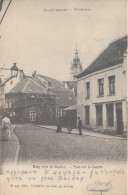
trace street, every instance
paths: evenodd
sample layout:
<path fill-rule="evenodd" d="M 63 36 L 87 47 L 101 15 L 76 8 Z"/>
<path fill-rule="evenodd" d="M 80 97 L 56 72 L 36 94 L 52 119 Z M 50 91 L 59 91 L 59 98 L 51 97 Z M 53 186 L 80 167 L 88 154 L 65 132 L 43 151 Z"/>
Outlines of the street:
<path fill-rule="evenodd" d="M 127 157 L 127 141 L 125 140 L 108 139 L 88 136 L 80 136 L 76 134 L 69 134 L 64 132 L 62 133 L 57 133 L 53 130 L 48 129 L 29 125 L 17 125 L 14 131 L 19 141 L 20 146 L 20 150 L 19 154 L 18 163 L 27 162 L 42 162 L 47 163 L 45 162 L 52 163 L 50 162 L 59 163 L 68 162 L 83 163 L 90 162 L 109 163 L 113 162 L 115 163 L 122 162 L 126 161 Z"/>

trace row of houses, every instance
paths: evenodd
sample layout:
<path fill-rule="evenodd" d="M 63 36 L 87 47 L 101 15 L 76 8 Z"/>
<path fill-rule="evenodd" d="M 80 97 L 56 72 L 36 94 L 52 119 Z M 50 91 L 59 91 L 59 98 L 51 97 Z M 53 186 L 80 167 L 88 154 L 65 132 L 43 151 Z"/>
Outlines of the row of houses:
<path fill-rule="evenodd" d="M 77 116 L 81 117 L 84 128 L 105 131 L 110 131 L 115 134 L 122 134 L 127 131 L 127 35 L 110 43 L 106 49 L 85 69 L 83 70 L 79 59 L 77 49 L 70 70 L 70 74 L 71 80 L 61 82 L 49 77 L 42 75 L 40 75 L 35 72 L 29 77 L 24 74 L 23 70 L 18 69 L 15 63 L 11 70 L 11 76 L 2 83 L 0 85 L 0 91 L 1 95 L 0 104 L 1 109 L 12 110 L 16 113 L 16 120 L 20 122 L 33 122 L 35 121 L 39 123 L 48 124 L 53 123 L 57 117 L 62 116 L 65 118 L 65 111 L 67 114 L 66 120 L 70 119 L 76 126 L 77 124 Z"/>

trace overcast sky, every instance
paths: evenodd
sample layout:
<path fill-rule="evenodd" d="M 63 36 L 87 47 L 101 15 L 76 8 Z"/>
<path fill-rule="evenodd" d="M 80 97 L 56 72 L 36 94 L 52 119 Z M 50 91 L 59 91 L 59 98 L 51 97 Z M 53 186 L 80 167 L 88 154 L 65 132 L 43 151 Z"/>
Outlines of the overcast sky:
<path fill-rule="evenodd" d="M 0 42 L 0 64 L 1 68 L 5 64 L 4 68 L 10 68 L 15 61 L 19 69 L 23 69 L 26 74 L 29 75 L 36 70 L 40 74 L 53 77 L 60 80 L 69 80 L 70 71 L 70 67 L 75 51 L 77 42 L 77 46 L 79 55 L 83 68 L 86 68 L 111 41 L 117 38 L 124 36 L 126 33 L 126 0 L 13 0 L 0 27 L 0 33 L 1 37 Z M 4 0 L 2 12 L 0 14 L 1 18 L 5 9 L 9 0 Z M 47 9 L 69 9 L 65 11 L 43 11 Z M 6 74 L 3 70 L 0 74 Z M 84 10 L 79 11 L 81 8 Z"/>

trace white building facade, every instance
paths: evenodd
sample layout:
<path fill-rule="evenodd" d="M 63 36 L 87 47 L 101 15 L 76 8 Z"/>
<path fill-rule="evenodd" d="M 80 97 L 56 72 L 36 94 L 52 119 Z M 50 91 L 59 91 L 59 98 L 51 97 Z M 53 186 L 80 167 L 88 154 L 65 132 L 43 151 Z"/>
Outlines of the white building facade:
<path fill-rule="evenodd" d="M 103 131 L 105 130 L 109 130 L 117 134 L 123 134 L 127 129 L 127 75 L 126 44 L 127 38 L 125 37 L 112 43 L 109 46 L 88 68 L 84 70 L 81 74 L 77 75 L 77 115 L 81 117 L 84 126 L 89 129 L 95 129 Z M 119 52 L 116 50 L 124 50 Z M 114 57 L 110 57 L 113 53 Z M 118 53 L 121 55 L 118 57 Z M 106 58 L 109 57 L 109 59 Z M 118 49 L 117 48 L 118 45 Z"/>
<path fill-rule="evenodd" d="M 16 65 L 16 63 L 13 63 L 15 64 L 11 67 L 10 72 L 10 77 L 5 80 L 5 81 L 0 84 L 0 109 L 4 110 L 10 108 L 11 108 L 11 104 L 10 102 L 5 100 L 5 96 L 15 85 L 16 87 L 17 82 L 18 83 L 22 78 L 23 80 L 24 74 L 23 70 L 19 70 Z"/>

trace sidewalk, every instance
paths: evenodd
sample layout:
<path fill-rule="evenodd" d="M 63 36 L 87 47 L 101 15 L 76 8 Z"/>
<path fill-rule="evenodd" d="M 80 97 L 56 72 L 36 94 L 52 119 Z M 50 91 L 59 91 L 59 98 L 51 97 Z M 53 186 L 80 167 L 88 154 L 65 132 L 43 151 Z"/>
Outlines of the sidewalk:
<path fill-rule="evenodd" d="M 0 129 L 0 137 L 1 153 L 1 158 L 0 167 L 1 165 L 0 169 L 4 164 L 13 163 L 17 163 L 18 152 L 19 148 L 19 143 L 16 136 L 15 135 L 13 131 L 15 127 L 15 125 L 11 125 L 11 136 L 9 140 L 8 141 L 4 140 L 2 140 L 1 135 L 1 126 Z"/>
<path fill-rule="evenodd" d="M 126 140 L 128 139 L 126 138 L 115 136 L 104 134 L 97 132 L 92 131 L 90 130 L 91 131 L 83 129 L 82 128 L 82 132 L 83 136 L 89 136 L 101 138 L 111 139 Z M 35 125 L 38 126 L 43 128 L 43 127 L 48 129 L 56 131 L 57 127 L 55 126 L 51 126 L 39 125 Z M 71 135 L 72 134 L 79 134 L 79 133 L 78 129 L 72 129 Z M 62 132 L 68 133 L 67 128 L 63 127 L 62 130 Z"/>

